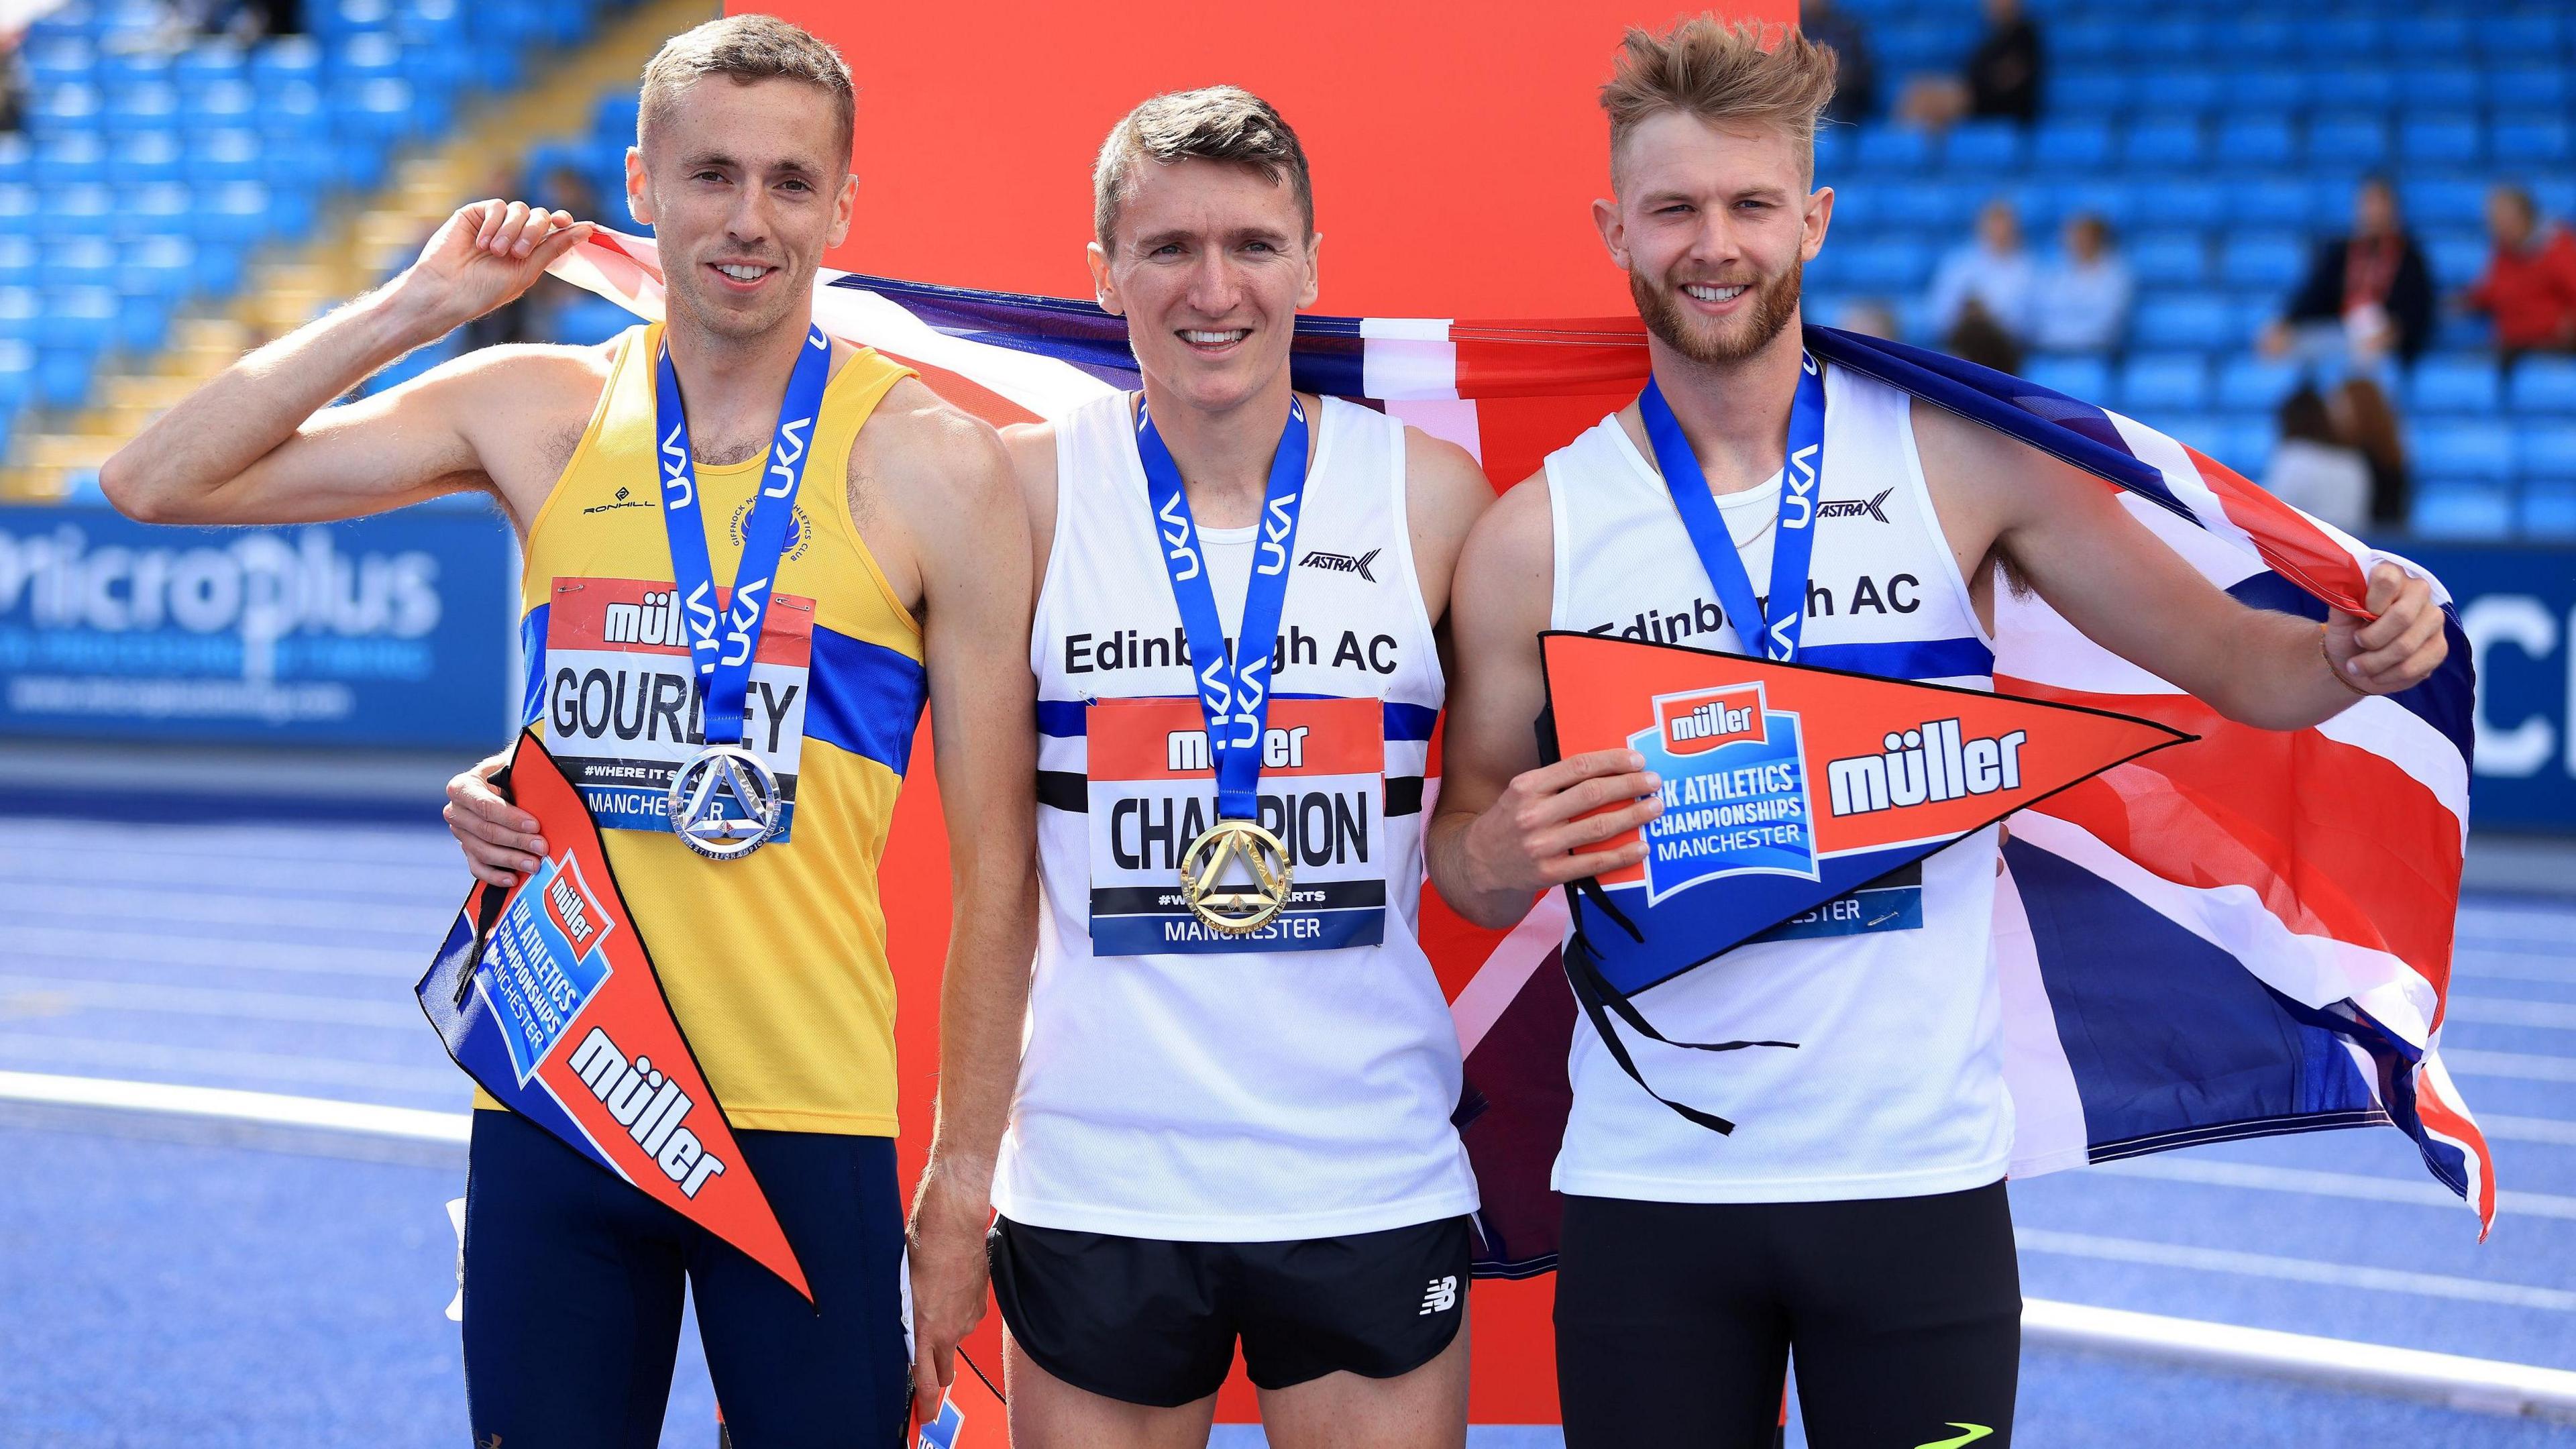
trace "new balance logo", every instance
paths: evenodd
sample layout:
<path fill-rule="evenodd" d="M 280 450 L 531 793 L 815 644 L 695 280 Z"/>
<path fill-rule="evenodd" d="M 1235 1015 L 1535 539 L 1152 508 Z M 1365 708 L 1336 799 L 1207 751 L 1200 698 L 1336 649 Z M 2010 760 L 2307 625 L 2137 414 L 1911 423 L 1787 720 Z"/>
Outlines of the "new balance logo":
<path fill-rule="evenodd" d="M 1458 1296 L 1458 1279 L 1454 1274 L 1430 1280 L 1418 1316 L 1426 1316 L 1449 1311 L 1456 1307 Z"/>
<path fill-rule="evenodd" d="M 1866 516 L 1882 523 L 1890 521 L 1881 506 L 1893 492 L 1891 488 L 1882 490 L 1870 498 L 1826 501 L 1819 506 L 1818 513 L 1821 518 L 1860 517 Z"/>
<path fill-rule="evenodd" d="M 1374 549 L 1358 557 L 1313 549 L 1300 560 L 1300 565 L 1338 573 L 1356 573 L 1369 583 L 1376 582 L 1369 566 L 1383 550 Z"/>

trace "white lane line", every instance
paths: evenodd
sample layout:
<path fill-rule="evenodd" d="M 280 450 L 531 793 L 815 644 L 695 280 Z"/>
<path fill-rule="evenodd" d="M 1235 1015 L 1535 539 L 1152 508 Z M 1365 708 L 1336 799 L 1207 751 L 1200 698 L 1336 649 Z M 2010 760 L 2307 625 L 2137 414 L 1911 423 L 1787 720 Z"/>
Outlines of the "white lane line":
<path fill-rule="evenodd" d="M 2550 1082 L 2576 1082 L 2576 1057 L 2562 1057 L 2544 1054 L 2467 1049 L 2444 1049 L 2440 1057 L 2452 1074 Z"/>
<path fill-rule="evenodd" d="M 2466 1207 L 2462 1198 L 2436 1182 L 2404 1180 L 2370 1175 L 2159 1155 L 2095 1164 L 2092 1170 L 2124 1176 L 2194 1184 L 2410 1204 L 2456 1210 Z M 2528 1191 L 2506 1190 L 2499 1193 L 2498 1206 L 2500 1213 L 2576 1221 L 2576 1197 Z"/>
<path fill-rule="evenodd" d="M 424 1023 L 416 1004 L 271 992 L 0 974 L 0 1017 L 56 1014 L 63 1007 L 413 1030 Z"/>
<path fill-rule="evenodd" d="M 2034 1228 L 2016 1228 L 2016 1242 L 2022 1251 L 2161 1267 L 2183 1268 L 2231 1275 L 2302 1282 L 2576 1314 L 2576 1291 L 2248 1252 Z"/>
<path fill-rule="evenodd" d="M 0 866 L 0 878 L 22 892 L 90 887 L 158 889 L 177 879 L 194 889 L 367 901 L 398 900 L 424 895 L 462 894 L 467 877 L 461 856 L 437 866 L 324 864 L 320 862 L 214 861 L 178 863 L 146 857 L 118 856 L 99 862 L 57 862 L 52 870 Z"/>
<path fill-rule="evenodd" d="M 97 888 L 51 890 L 17 897 L 21 913 L 77 921 L 148 922 L 156 924 L 220 925 L 380 932 L 399 928 L 407 916 L 442 923 L 465 897 L 461 875 L 454 899 L 443 902 L 434 897 L 394 898 L 372 901 L 332 900 L 248 892 Z"/>
<path fill-rule="evenodd" d="M 2445 1009 L 2445 1022 L 2456 1021 L 2568 1030 L 2576 1030 L 2576 1003 L 2547 1002 L 2502 998 L 2452 996 Z"/>
<path fill-rule="evenodd" d="M 122 936 L 151 941 L 206 941 L 239 947 L 264 948 L 272 945 L 336 947 L 351 941 L 371 941 L 373 949 L 391 949 L 394 944 L 416 942 L 454 919 L 454 905 L 424 906 L 405 912 L 378 912 L 362 917 L 354 913 L 337 920 L 302 921 L 250 918 L 233 921 L 181 921 L 149 913 L 103 916 L 91 913 L 39 910 L 26 903 L 12 901 L 8 939 L 23 939 L 35 932 L 54 932 L 57 939 L 75 942 L 90 939 L 99 924 L 112 921 Z"/>
<path fill-rule="evenodd" d="M 2472 1411 L 2566 1421 L 2576 1420 L 2576 1372 L 2403 1348 L 2044 1300 L 2027 1300 L 2023 1318 L 2024 1344 L 2140 1357 L 2182 1366 L 2261 1375 L 2340 1390 L 2369 1392 Z"/>
<path fill-rule="evenodd" d="M 468 1113 L 377 1105 L 252 1091 L 0 1070 L 0 1099 L 61 1105 L 109 1108 L 331 1130 L 432 1142 L 465 1143 L 470 1137 L 471 1118 Z"/>
<path fill-rule="evenodd" d="M 2576 1147 L 2576 1122 L 2557 1119 L 2480 1113 L 2476 1120 L 2480 1130 L 2490 1139 Z"/>
<path fill-rule="evenodd" d="M 2454 979 L 2489 981 L 2514 981 L 2549 984 L 2576 984 L 2576 963 L 2571 963 L 2564 953 L 2525 953 L 2479 952 L 2463 950 L 2455 958 Z"/>
<path fill-rule="evenodd" d="M 431 1066 L 375 1063 L 334 1058 L 0 1031 L 0 1062 L 106 1067 L 110 1070 L 207 1074 L 386 1091 L 463 1093 L 467 1080 L 450 1064 Z"/>
<path fill-rule="evenodd" d="M 271 938 L 222 938 L 199 932 L 164 934 L 23 925 L 13 922 L 0 938 L 0 959 L 16 964 L 60 963 L 79 969 L 99 964 L 129 963 L 211 969 L 254 969 L 377 978 L 417 979 L 437 942 L 416 936 L 409 947 L 355 946 L 339 941 L 282 941 Z"/>

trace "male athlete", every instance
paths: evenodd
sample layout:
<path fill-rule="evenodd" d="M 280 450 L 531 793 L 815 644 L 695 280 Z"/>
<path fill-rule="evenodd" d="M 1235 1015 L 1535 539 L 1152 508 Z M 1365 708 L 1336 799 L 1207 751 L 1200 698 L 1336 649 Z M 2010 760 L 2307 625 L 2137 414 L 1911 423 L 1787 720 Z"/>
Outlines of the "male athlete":
<path fill-rule="evenodd" d="M 1029 1001 L 1027 1042 L 945 1059 L 948 1089 L 1018 1085 L 992 1195 L 991 1268 L 1005 1326 L 1012 1439 L 1024 1449 L 1203 1446 L 1238 1341 L 1274 1445 L 1456 1449 L 1466 1436 L 1466 1287 L 1475 1186 L 1450 1118 L 1461 1087 L 1455 1025 L 1416 937 L 1424 768 L 1445 682 L 1438 628 L 1457 551 L 1493 492 L 1466 452 L 1365 407 L 1292 391 L 1289 361 L 1297 311 L 1317 296 L 1317 239 L 1307 162 L 1296 135 L 1268 103 L 1219 86 L 1147 100 L 1112 130 L 1096 165 L 1092 270 L 1100 305 L 1125 318 L 1144 391 L 1099 399 L 1060 421 L 1005 432 L 1029 506 L 1042 581 L 1029 650 L 1040 698 L 1039 856 L 1046 906 Z M 923 1216 L 915 1231 L 924 1246 L 984 1232 L 982 1216 Z"/>
<path fill-rule="evenodd" d="M 837 53 L 804 31 L 766 16 L 732 16 L 674 38 L 647 67 L 627 187 L 634 217 L 657 228 L 670 317 L 598 348 L 493 347 L 344 408 L 324 406 L 380 367 L 523 292 L 586 228 L 565 215 L 492 200 L 460 209 L 392 283 L 246 358 L 165 416 L 103 469 L 103 488 L 131 516 L 170 523 L 280 523 L 348 518 L 459 491 L 489 492 L 521 534 L 531 717 L 571 772 L 612 786 L 591 796 L 613 864 L 681 1022 L 814 1289 L 814 1306 L 742 1255 L 490 1102 L 474 1114 L 464 1261 L 464 1344 L 474 1438 L 503 1446 L 648 1446 L 658 1441 L 687 1284 L 734 1441 L 745 1447 L 901 1443 L 907 1414 L 892 1008 L 875 873 L 924 693 L 930 700 L 955 873 L 951 973 L 1024 972 L 1033 934 L 1028 540 L 1008 459 L 991 429 L 945 405 L 899 365 L 808 332 L 817 259 L 852 225 L 853 85 Z M 742 739 L 794 799 L 789 831 L 738 859 L 705 859 L 653 809 L 604 810 L 617 782 L 660 778 L 699 747 L 687 656 L 632 647 L 613 625 L 575 640 L 559 627 L 593 596 L 666 600 L 684 572 L 773 587 Z M 500 843 L 478 854 L 478 874 L 504 884 L 545 855 L 533 821 L 493 801 Z M 976 1019 L 971 1000 L 945 1023 L 948 1036 L 1016 1041 L 1016 1022 Z M 946 1115 L 998 1132 L 1008 1087 L 983 1104 L 943 1093 Z M 762 465 L 793 456 L 805 482 L 786 493 Z M 782 536 L 753 527 L 777 499 L 794 500 Z M 578 646 L 580 674 L 546 667 Z"/>
<path fill-rule="evenodd" d="M 1812 188 L 1812 129 L 1833 88 L 1833 57 L 1791 30 L 1765 52 L 1759 32 L 1700 18 L 1660 38 L 1632 31 L 1602 100 L 1611 122 L 1614 201 L 1595 203 L 1595 219 L 1647 325 L 1654 389 L 1571 443 L 1484 516 L 1461 558 L 1452 612 L 1459 663 L 1430 862 L 1437 887 L 1461 913 L 1496 927 L 1518 921 L 1538 891 L 1639 861 L 1643 847 L 1570 855 L 1654 818 L 1656 781 L 1632 752 L 1607 750 L 1540 768 L 1531 725 L 1543 702 L 1540 630 L 1609 631 L 1644 610 L 1707 617 L 1738 566 L 1756 594 L 1804 608 L 1803 639 L 1874 672 L 1989 688 L 1996 576 L 2020 579 L 2096 642 L 2250 725 L 2292 731 L 2423 680 L 2444 656 L 2441 617 L 2424 582 L 2382 563 L 2370 579 L 2375 621 L 2337 615 L 2324 626 L 2238 605 L 2159 543 L 2097 479 L 1865 377 L 1831 367 L 1809 380 L 1798 326 L 1800 269 L 1824 243 L 1834 194 Z M 1677 1041 L 1789 1041 L 1798 1047 L 1699 1054 L 1629 1038 L 1643 1076 L 1662 1094 L 1737 1120 L 1724 1138 L 1666 1109 L 1580 1028 L 1570 1056 L 1574 1104 L 1554 1176 L 1566 1204 L 1556 1313 L 1561 1396 L 1570 1449 L 1615 1445 L 1761 1446 L 1772 1442 L 1785 1360 L 1793 1344 L 1808 1438 L 1821 1449 L 2009 1442 L 2021 1297 L 2003 1180 L 2012 1142 L 1988 924 L 1999 846 L 1991 828 L 1921 862 L 1919 924 L 1896 912 L 1883 929 L 1752 943 L 1639 998 L 1657 1028 Z M 1809 578 L 1775 577 L 1783 463 L 1793 432 L 1820 448 L 1825 498 L 1888 496 L 1882 512 L 1818 509 Z M 1704 558 L 1678 512 L 1686 487 L 1712 493 L 1728 537 Z M 1711 646 L 1751 653 L 1730 616 Z M 1821 598 L 1857 599 L 1886 608 L 1827 612 Z"/>

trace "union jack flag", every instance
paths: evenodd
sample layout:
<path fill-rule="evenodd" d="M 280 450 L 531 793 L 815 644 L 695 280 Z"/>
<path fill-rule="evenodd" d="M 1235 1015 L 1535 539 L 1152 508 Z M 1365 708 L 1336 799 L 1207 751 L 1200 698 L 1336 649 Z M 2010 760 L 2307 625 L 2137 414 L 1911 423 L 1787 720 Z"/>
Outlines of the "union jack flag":
<path fill-rule="evenodd" d="M 2473 664 L 2455 610 L 2436 580 L 2451 653 L 2436 675 L 2402 695 L 2365 699 L 2321 726 L 2285 734 L 2246 727 L 2089 641 L 2038 598 L 1997 591 L 1997 690 L 2145 716 L 2200 738 L 2126 764 L 2010 818 L 1993 935 L 2005 1002 L 2006 1077 L 2015 1103 L 2017 1177 L 2213 1141 L 2391 1123 L 2413 1138 L 2429 1171 L 2492 1225 L 2497 1195 L 2489 1150 L 2439 1055 L 2468 816 Z M 2121 489 L 2134 516 L 2217 585 L 2247 604 L 2323 620 L 2329 607 L 2362 613 L 2372 566 L 2394 558 L 2288 506 L 2209 458 L 2135 421 L 1995 371 L 1898 344 L 1810 326 L 1810 351 L 2049 452 Z M 1644 333 L 1635 318 L 1505 322 L 1301 316 L 1291 366 L 1299 389 L 1361 400 L 1468 448 L 1505 484 L 1644 385 Z M 1515 1276 L 1553 1266 L 1557 1209 L 1546 1183 L 1570 1100 L 1564 1064 L 1577 1013 L 1559 964 L 1568 912 L 1551 893 L 1508 933 L 1481 932 L 1442 912 L 1426 892 L 1422 933 L 1450 995 L 1469 1083 L 1459 1117 L 1484 1192 L 1482 1273 Z M 1122 322 L 1089 302 L 934 286 L 827 271 L 818 276 L 814 317 L 828 332 L 909 363 L 945 398 L 999 425 L 1059 416 L 1092 397 L 1141 386 Z M 652 242 L 601 231 L 559 260 L 555 272 L 648 318 L 661 315 L 661 277 Z"/>

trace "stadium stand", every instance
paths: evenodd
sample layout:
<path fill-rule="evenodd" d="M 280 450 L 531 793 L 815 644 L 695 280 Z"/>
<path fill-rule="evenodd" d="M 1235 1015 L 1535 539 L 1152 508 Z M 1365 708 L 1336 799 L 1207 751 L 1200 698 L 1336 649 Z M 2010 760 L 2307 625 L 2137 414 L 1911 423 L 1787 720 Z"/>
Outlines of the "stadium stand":
<path fill-rule="evenodd" d="M 1846 189 L 1829 245 L 1809 274 L 1810 315 L 1826 322 L 1862 301 L 1891 306 L 1910 340 L 1935 346 L 1922 317 L 1922 281 L 1987 197 L 2011 198 L 2031 238 L 2048 239 L 2066 215 L 2093 210 L 2112 222 L 2138 287 L 2124 354 L 2108 360 L 2035 357 L 2024 370 L 2033 380 L 2131 413 L 2259 479 L 2273 442 L 2272 412 L 2301 370 L 2256 354 L 2255 334 L 2279 312 L 2314 243 L 2346 228 L 2356 182 L 2374 170 L 2392 178 L 2446 305 L 2431 348 L 2400 385 L 2415 483 L 2410 525 L 2420 533 L 2460 536 L 2576 536 L 2576 358 L 2533 355 L 2505 367 L 2483 319 L 2451 310 L 2446 299 L 2482 274 L 2491 250 L 2483 220 L 2486 190 L 2498 182 L 2526 186 L 2548 224 L 2576 221 L 2576 144 L 2569 119 L 2576 90 L 2576 8 L 2554 5 L 2395 0 L 2183 0 L 2146 15 L 2130 0 L 2026 0 L 2044 36 L 2046 102 L 2034 126 L 1972 119 L 1937 137 L 1878 120 L 1819 137 L 1819 182 Z M 1982 31 L 1978 0 L 1837 0 L 1864 24 L 1884 91 L 1913 75 L 1955 69 Z"/>
<path fill-rule="evenodd" d="M 438 219 L 515 168 L 530 143 L 585 127 L 593 94 L 614 78 L 627 85 L 660 38 L 705 16 L 695 0 L 313 0 L 304 7 L 308 32 L 249 41 L 188 33 L 157 0 L 68 0 L 32 22 L 18 50 L 27 97 L 24 134 L 0 134 L 0 444 L 12 466 L 0 471 L 0 497 L 55 497 L 93 487 L 95 464 L 150 416 L 238 355 L 406 262 Z M 447 354 L 452 342 L 398 364 L 405 376 Z"/>

